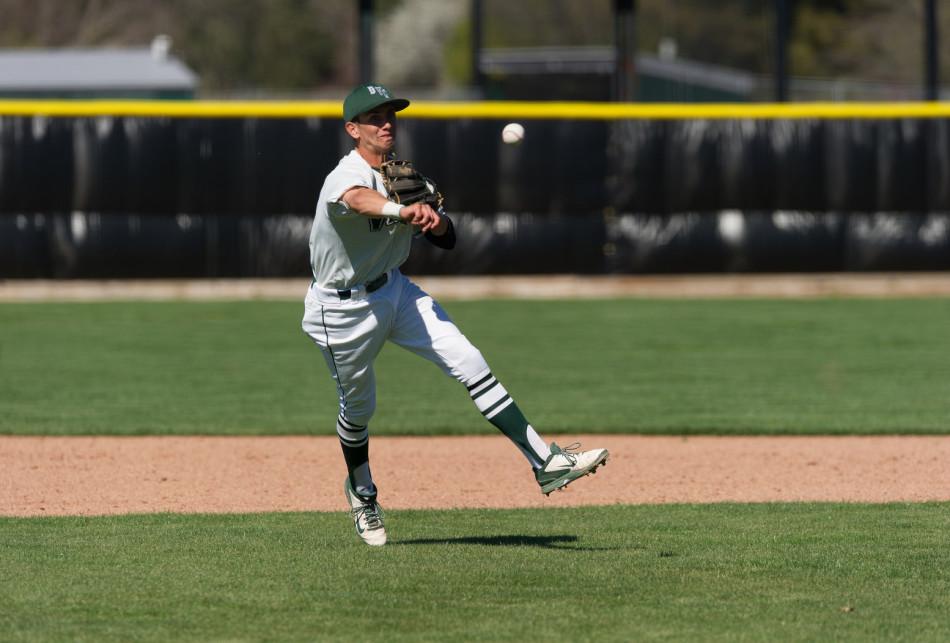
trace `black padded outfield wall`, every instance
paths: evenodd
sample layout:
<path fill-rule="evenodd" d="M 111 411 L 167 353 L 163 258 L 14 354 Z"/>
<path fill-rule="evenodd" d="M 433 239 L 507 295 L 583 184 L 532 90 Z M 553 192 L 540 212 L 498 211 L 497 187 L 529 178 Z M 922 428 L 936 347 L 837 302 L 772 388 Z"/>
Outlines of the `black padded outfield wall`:
<path fill-rule="evenodd" d="M 419 242 L 405 269 L 416 274 L 730 272 L 735 271 L 950 270 L 950 116 L 935 118 L 569 118 L 467 117 L 463 114 L 444 118 L 402 118 L 399 151 L 438 183 L 461 236 L 459 248 L 449 253 Z M 308 274 L 307 242 L 312 214 L 323 177 L 351 147 L 338 117 L 260 118 L 256 117 L 62 116 L 0 115 L 0 278 L 72 278 L 296 276 Z M 520 146 L 505 146 L 498 136 L 503 124 L 522 119 L 528 134 Z"/>

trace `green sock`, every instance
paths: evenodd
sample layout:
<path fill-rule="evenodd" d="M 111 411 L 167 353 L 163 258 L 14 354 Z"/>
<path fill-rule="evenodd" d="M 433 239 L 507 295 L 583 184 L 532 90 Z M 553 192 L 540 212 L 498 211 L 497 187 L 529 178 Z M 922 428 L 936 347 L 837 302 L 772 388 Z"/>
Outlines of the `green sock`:
<path fill-rule="evenodd" d="M 504 388 L 489 372 L 465 384 L 469 392 L 480 412 L 497 428 L 516 444 L 535 469 L 540 468 L 551 454 L 547 445 L 531 426 L 517 405 Z"/>

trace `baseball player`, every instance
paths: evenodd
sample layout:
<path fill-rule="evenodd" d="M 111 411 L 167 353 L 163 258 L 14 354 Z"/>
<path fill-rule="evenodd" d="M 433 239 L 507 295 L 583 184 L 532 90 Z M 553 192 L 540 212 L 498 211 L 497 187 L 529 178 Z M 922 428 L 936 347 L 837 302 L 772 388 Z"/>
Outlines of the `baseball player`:
<path fill-rule="evenodd" d="M 344 128 L 355 146 L 327 176 L 320 192 L 309 242 L 313 281 L 306 295 L 302 328 L 321 350 L 338 391 L 339 405 L 336 427 L 348 472 L 343 488 L 359 536 L 369 545 L 385 545 L 386 533 L 368 458 L 368 426 L 376 408 L 374 361 L 387 340 L 435 363 L 448 375 L 460 381 L 483 416 L 514 442 L 530 463 L 542 492 L 548 494 L 597 469 L 608 457 L 607 449 L 577 451 L 578 444 L 561 450 L 555 443 L 548 446 L 530 425 L 510 395 L 493 374 L 482 355 L 459 330 L 440 305 L 398 270 L 408 256 L 413 235 L 421 235 L 440 248 L 453 249 L 457 239 L 452 221 L 432 202 L 396 203 L 387 189 L 386 164 L 392 155 L 397 135 L 396 113 L 410 105 L 408 100 L 397 98 L 379 83 L 356 86 L 343 102 Z M 433 183 L 424 181 L 427 195 L 436 193 Z"/>

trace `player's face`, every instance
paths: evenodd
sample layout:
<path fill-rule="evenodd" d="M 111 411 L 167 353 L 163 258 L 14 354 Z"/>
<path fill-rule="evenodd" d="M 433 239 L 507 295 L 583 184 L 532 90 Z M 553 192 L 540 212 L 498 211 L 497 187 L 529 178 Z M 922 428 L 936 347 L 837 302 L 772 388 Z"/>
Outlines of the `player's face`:
<path fill-rule="evenodd" d="M 356 123 L 359 135 L 360 145 L 364 145 L 375 152 L 387 153 L 391 151 L 395 143 L 396 127 L 396 121 L 395 110 L 389 106 L 381 106 L 357 116 Z"/>

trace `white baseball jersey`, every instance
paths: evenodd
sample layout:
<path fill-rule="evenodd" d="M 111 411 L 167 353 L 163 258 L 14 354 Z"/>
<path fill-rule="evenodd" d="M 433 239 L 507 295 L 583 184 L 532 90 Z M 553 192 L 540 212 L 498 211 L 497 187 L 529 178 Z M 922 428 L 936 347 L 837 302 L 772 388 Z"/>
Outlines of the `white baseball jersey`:
<path fill-rule="evenodd" d="M 391 219 L 365 217 L 350 209 L 340 197 L 351 188 L 359 186 L 373 189 L 388 198 L 381 176 L 355 149 L 337 163 L 337 167 L 327 176 L 319 196 L 309 242 L 313 278 L 318 286 L 333 289 L 347 289 L 363 284 L 404 263 L 410 253 L 413 227 Z"/>

